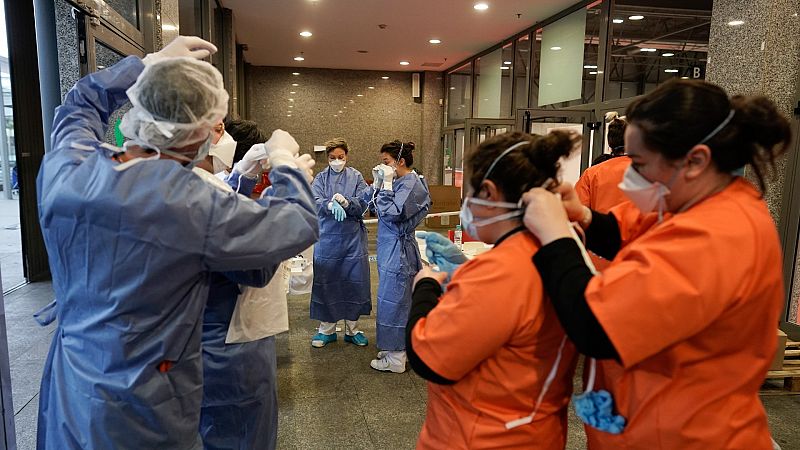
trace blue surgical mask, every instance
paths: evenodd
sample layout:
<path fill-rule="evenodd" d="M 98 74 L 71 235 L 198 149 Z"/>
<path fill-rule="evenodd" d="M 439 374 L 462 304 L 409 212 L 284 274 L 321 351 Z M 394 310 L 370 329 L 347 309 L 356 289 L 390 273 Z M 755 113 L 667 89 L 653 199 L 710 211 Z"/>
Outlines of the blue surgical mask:
<path fill-rule="evenodd" d="M 625 418 L 618 414 L 614 414 L 614 401 L 612 395 L 606 390 L 594 391 L 594 385 L 596 374 L 596 359 L 590 358 L 590 366 L 589 379 L 585 391 L 580 394 L 573 394 L 572 399 L 576 415 L 580 418 L 583 423 L 601 431 L 611 434 L 619 434 L 623 432 L 626 424 Z"/>

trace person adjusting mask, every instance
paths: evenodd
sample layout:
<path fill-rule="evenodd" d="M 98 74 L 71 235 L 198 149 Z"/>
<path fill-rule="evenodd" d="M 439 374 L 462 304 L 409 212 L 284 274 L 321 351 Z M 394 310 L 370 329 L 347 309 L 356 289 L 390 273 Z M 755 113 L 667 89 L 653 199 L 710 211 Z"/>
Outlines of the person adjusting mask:
<path fill-rule="evenodd" d="M 791 126 L 772 102 L 764 97 L 728 96 L 721 87 L 702 81 L 671 80 L 628 105 L 624 147 L 632 162 L 621 187 L 633 202 L 623 202 L 606 214 L 584 207 L 567 183 L 549 191 L 534 188 L 523 197 L 526 206 L 525 225 L 544 244 L 533 257 L 560 323 L 581 353 L 597 360 L 595 382 L 587 381 L 588 402 L 579 402 L 578 414 L 586 423 L 587 444 L 591 449 L 648 448 L 771 448 L 769 426 L 758 394 L 776 348 L 775 329 L 784 301 L 781 246 L 773 220 L 757 186 L 733 173 L 748 164 L 764 192 L 764 175 L 791 144 Z M 585 231 L 587 248 L 613 262 L 600 274 L 594 275 L 581 258 L 580 249 L 570 236 L 569 220 L 577 221 Z"/>
<path fill-rule="evenodd" d="M 210 142 L 210 130 L 227 112 L 227 98 L 220 73 L 203 60 L 216 50 L 212 44 L 195 37 L 178 37 L 162 50 L 142 60 L 134 55 L 78 81 L 54 115 L 52 150 L 45 154 L 37 180 L 39 218 L 58 302 L 53 306 L 57 325 L 43 373 L 39 403 L 37 445 L 39 449 L 199 448 L 203 445 L 198 431 L 203 390 L 201 343 L 203 311 L 207 302 L 210 272 L 262 269 L 294 256 L 317 240 L 318 228 L 310 187 L 298 166 L 275 164 L 272 174 L 274 196 L 256 202 L 210 185 L 191 171 L 191 162 L 202 160 Z M 131 142 L 123 150 L 102 142 L 110 116 L 130 100 L 134 107 L 123 116 L 121 129 Z M 273 144 L 269 158 L 293 160 L 292 149 Z"/>
<path fill-rule="evenodd" d="M 530 261 L 530 254 L 538 248 L 538 242 L 523 226 L 518 204 L 521 195 L 532 186 L 548 185 L 558 177 L 560 160 L 574 151 L 577 138 L 559 130 L 543 137 L 519 133 L 506 133 L 486 140 L 466 158 L 465 167 L 470 175 L 464 186 L 468 194 L 467 218 L 476 217 L 473 237 L 494 245 L 492 249 L 460 265 L 443 293 L 442 284 L 448 274 L 426 267 L 417 274 L 406 333 L 406 347 L 410 365 L 417 374 L 428 381 L 428 399 L 425 419 L 417 444 L 418 449 L 516 448 L 558 450 L 565 447 L 567 414 L 577 353 L 558 323 L 553 320 L 553 308 L 546 296 L 537 271 Z M 463 256 L 449 243 L 443 245 L 428 232 L 425 241 L 435 243 L 431 250 L 448 262 Z M 479 335 L 479 339 L 467 339 L 463 336 Z"/>
<path fill-rule="evenodd" d="M 396 140 L 383 145 L 380 150 L 382 164 L 373 170 L 374 181 L 372 187 L 366 191 L 364 198 L 374 205 L 378 216 L 377 261 L 379 280 L 377 299 L 377 346 L 380 350 L 370 364 L 373 369 L 385 372 L 401 373 L 406 370 L 405 340 L 404 336 L 411 300 L 412 279 L 423 265 L 414 233 L 417 226 L 424 220 L 431 206 L 430 192 L 413 169 L 415 143 Z"/>
<path fill-rule="evenodd" d="M 358 326 L 359 317 L 371 314 L 372 305 L 367 241 L 367 231 L 362 218 L 367 209 L 367 201 L 364 197 L 368 187 L 361 173 L 352 167 L 345 167 L 351 149 L 343 138 L 334 138 L 325 144 L 330 169 L 319 172 L 312 184 L 320 225 L 320 240 L 314 249 L 314 275 L 310 308 L 310 319 L 320 321 L 317 331 L 311 338 L 311 347 L 321 348 L 337 340 L 336 323 L 343 320 L 345 329 L 344 342 L 362 347 L 368 345 L 368 339 Z"/>
<path fill-rule="evenodd" d="M 216 175 L 225 174 L 231 170 L 234 162 L 234 158 L 237 147 L 237 142 L 227 131 L 223 122 L 219 122 L 215 127 L 208 155 L 211 159 L 212 165 L 212 173 Z"/>

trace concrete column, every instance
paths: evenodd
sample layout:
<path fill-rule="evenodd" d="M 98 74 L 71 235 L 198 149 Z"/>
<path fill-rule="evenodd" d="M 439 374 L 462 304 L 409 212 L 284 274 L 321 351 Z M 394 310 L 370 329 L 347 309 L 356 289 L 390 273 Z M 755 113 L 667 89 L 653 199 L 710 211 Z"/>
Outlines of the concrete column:
<path fill-rule="evenodd" d="M 418 153 L 421 157 L 420 164 L 424 175 L 430 185 L 442 185 L 443 155 L 441 132 L 442 124 L 443 84 L 444 76 L 442 72 L 429 72 L 424 72 L 421 130 L 421 140 Z"/>

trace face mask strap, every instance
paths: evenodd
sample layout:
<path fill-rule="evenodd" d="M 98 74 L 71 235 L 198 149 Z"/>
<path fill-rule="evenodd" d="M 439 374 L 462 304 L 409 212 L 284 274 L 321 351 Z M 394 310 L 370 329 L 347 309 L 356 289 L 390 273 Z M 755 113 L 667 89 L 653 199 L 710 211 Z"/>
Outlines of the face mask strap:
<path fill-rule="evenodd" d="M 700 145 L 705 143 L 716 135 L 730 123 L 735 114 L 735 110 L 731 109 L 729 113 L 725 119 L 714 129 L 705 137 L 695 145 Z"/>
<path fill-rule="evenodd" d="M 481 184 L 488 179 L 489 176 L 499 161 L 509 153 L 515 149 L 529 143 L 528 141 L 521 141 L 511 146 L 501 153 L 492 163 L 483 178 Z"/>

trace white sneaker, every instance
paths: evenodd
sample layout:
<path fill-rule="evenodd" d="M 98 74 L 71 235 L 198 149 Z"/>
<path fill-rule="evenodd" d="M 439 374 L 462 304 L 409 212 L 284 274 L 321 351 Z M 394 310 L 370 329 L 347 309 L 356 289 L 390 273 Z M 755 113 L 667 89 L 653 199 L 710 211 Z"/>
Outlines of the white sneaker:
<path fill-rule="evenodd" d="M 377 354 L 376 359 L 384 359 L 389 353 L 389 351 L 379 351 Z"/>
<path fill-rule="evenodd" d="M 390 362 L 388 356 L 388 351 L 387 354 L 383 357 L 379 359 L 375 359 L 370 362 L 370 365 L 373 369 L 386 372 L 401 373 L 405 372 L 406 368 L 405 364 L 398 364 Z"/>

